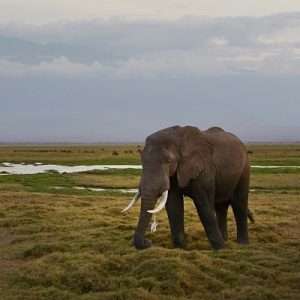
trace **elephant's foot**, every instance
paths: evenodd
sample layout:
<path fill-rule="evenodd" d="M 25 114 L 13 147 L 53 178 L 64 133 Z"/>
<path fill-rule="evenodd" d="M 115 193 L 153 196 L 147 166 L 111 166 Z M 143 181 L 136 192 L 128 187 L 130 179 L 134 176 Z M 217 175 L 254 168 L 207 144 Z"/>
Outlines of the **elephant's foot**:
<path fill-rule="evenodd" d="M 142 250 L 150 247 L 151 245 L 150 241 L 146 239 L 139 239 L 135 238 L 134 240 L 135 248 L 138 250 Z"/>
<path fill-rule="evenodd" d="M 228 236 L 227 229 L 220 228 L 221 233 L 224 241 L 226 242 L 228 240 Z"/>
<path fill-rule="evenodd" d="M 173 244 L 174 248 L 186 249 L 186 241 L 185 234 L 183 234 L 179 235 L 179 236 L 175 238 L 174 236 L 173 240 Z"/>
<path fill-rule="evenodd" d="M 249 243 L 249 239 L 247 238 L 239 238 L 238 240 L 237 238 L 237 243 L 243 245 L 248 245 Z"/>
<path fill-rule="evenodd" d="M 237 234 L 237 243 L 240 244 L 245 245 L 249 244 L 249 240 L 248 233 L 247 231 L 238 231 Z"/>
<path fill-rule="evenodd" d="M 223 242 L 225 241 L 211 241 L 212 248 L 215 250 L 225 249 L 226 247 L 225 243 Z"/>
<path fill-rule="evenodd" d="M 174 248 L 185 249 L 186 249 L 186 243 L 184 242 L 177 242 L 173 241 L 173 244 Z"/>
<path fill-rule="evenodd" d="M 211 245 L 214 250 L 216 250 L 225 249 L 226 247 L 225 242 L 220 231 L 219 230 L 215 233 L 209 232 L 208 237 Z M 216 228 L 218 229 L 218 227 Z"/>

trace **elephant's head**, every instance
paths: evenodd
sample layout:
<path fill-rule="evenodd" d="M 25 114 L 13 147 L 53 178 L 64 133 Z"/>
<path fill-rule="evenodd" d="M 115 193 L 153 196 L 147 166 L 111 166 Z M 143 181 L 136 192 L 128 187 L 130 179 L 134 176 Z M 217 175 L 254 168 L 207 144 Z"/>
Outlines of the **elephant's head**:
<path fill-rule="evenodd" d="M 144 239 L 145 232 L 151 220 L 152 213 L 155 213 L 162 209 L 166 204 L 170 187 L 170 177 L 177 175 L 178 184 L 180 188 L 187 186 L 190 180 L 197 177 L 204 169 L 213 151 L 213 146 L 202 132 L 198 128 L 189 126 L 184 127 L 174 126 L 157 132 L 151 135 L 146 139 L 146 143 L 142 155 L 143 174 L 140 182 L 139 191 L 127 207 L 123 211 L 127 210 L 141 197 L 141 208 L 139 220 L 134 237 L 134 241 L 136 249 L 143 249 L 149 247 L 149 241 Z M 159 204 L 155 209 L 155 205 L 159 196 L 163 196 Z"/>

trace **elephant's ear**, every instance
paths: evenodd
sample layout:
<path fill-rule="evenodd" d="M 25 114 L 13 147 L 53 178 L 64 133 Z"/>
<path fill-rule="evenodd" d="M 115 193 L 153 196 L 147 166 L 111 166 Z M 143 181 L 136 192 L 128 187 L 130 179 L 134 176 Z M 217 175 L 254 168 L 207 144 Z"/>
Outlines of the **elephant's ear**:
<path fill-rule="evenodd" d="M 213 153 L 213 145 L 203 132 L 201 132 L 197 127 L 187 126 L 180 129 L 180 158 L 178 163 L 177 172 L 178 183 L 181 188 L 187 186 L 190 180 L 195 178 L 199 176 L 201 172 L 205 169 L 206 165 L 211 161 L 211 157 Z"/>

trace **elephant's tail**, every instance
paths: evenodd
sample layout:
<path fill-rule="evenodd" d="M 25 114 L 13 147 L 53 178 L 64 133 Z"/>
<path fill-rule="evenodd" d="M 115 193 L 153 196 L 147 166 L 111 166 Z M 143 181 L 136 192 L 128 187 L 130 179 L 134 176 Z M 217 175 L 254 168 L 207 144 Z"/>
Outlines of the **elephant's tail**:
<path fill-rule="evenodd" d="M 248 209 L 247 214 L 248 217 L 251 223 L 255 223 L 254 217 L 252 211 L 251 213 L 250 209 Z"/>

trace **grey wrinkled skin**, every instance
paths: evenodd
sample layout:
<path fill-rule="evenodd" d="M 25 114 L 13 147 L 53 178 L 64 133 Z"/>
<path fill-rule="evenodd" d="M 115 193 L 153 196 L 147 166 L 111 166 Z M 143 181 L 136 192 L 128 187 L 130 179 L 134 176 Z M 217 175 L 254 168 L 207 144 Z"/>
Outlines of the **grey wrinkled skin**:
<path fill-rule="evenodd" d="M 169 190 L 166 208 L 169 220 L 174 247 L 185 248 L 184 213 L 183 195 L 188 196 L 193 199 L 197 211 L 211 245 L 215 249 L 224 249 L 227 238 L 227 214 L 228 206 L 231 205 L 234 213 L 237 229 L 237 242 L 246 245 L 249 241 L 248 237 L 247 218 L 248 214 L 252 215 L 248 208 L 248 199 L 250 167 L 246 149 L 242 142 L 234 135 L 216 127 L 203 131 L 191 126 L 182 127 L 174 126 L 159 131 L 147 137 L 145 146 L 142 155 L 143 174 L 140 182 L 141 198 L 141 207 L 139 221 L 134 236 L 134 244 L 137 249 L 144 249 L 150 246 L 150 242 L 144 238 L 145 232 L 149 225 L 152 215 L 146 211 L 153 209 L 158 198 L 164 191 Z"/>

